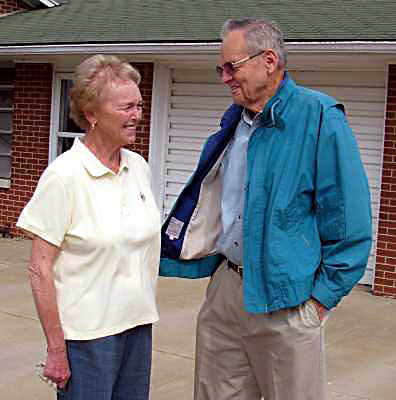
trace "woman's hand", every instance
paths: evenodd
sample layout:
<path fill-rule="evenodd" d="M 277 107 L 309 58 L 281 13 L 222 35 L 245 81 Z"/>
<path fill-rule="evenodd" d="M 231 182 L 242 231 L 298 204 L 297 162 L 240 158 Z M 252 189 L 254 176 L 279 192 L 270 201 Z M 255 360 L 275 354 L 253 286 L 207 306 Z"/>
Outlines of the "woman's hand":
<path fill-rule="evenodd" d="M 66 385 L 71 375 L 70 367 L 68 362 L 66 348 L 59 350 L 54 350 L 48 349 L 46 365 L 42 374 L 56 384 L 58 388 L 63 389 Z"/>

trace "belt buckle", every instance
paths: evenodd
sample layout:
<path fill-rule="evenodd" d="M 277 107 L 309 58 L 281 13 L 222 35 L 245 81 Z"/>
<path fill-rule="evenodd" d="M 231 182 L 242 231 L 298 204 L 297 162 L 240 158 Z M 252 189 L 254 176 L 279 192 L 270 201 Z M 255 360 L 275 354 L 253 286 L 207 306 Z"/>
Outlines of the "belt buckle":
<path fill-rule="evenodd" d="M 227 261 L 227 267 L 231 269 L 235 272 L 242 278 L 243 278 L 243 267 L 240 266 L 235 264 L 231 261 L 228 258 Z"/>

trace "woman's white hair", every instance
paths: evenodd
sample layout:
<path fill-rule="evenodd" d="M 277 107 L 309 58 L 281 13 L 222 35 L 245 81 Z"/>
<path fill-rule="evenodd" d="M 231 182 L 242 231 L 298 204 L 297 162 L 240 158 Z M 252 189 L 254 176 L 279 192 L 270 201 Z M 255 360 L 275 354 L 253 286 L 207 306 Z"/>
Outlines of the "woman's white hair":
<path fill-rule="evenodd" d="M 94 109 L 100 101 L 102 92 L 107 85 L 111 85 L 118 81 L 133 81 L 138 86 L 141 80 L 141 76 L 137 69 L 136 69 L 127 62 L 112 55 L 104 55 L 98 54 L 88 58 L 78 65 L 75 71 L 73 82 L 73 86 L 70 93 L 70 115 L 73 120 L 80 128 L 85 129 L 89 128 L 89 123 L 86 119 L 85 115 L 85 111 Z"/>

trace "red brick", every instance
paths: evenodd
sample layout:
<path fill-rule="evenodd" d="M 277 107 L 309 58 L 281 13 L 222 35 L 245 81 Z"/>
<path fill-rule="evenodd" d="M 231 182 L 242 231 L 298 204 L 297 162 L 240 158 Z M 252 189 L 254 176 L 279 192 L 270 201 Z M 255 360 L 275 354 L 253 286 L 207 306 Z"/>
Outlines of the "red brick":
<path fill-rule="evenodd" d="M 384 286 L 384 293 L 390 295 L 396 295 L 396 287 L 392 287 Z"/>
<path fill-rule="evenodd" d="M 374 292 L 381 292 L 379 293 L 383 292 L 384 287 L 380 285 L 374 285 Z"/>
<path fill-rule="evenodd" d="M 374 282 L 375 284 L 380 285 L 393 287 L 394 283 L 394 280 L 390 279 L 387 279 L 375 277 Z"/>
<path fill-rule="evenodd" d="M 385 272 L 377 269 L 376 268 L 375 275 L 378 278 L 384 278 L 385 276 Z"/>
<path fill-rule="evenodd" d="M 385 162 L 385 157 L 389 156 L 390 155 L 395 155 L 396 153 L 396 149 L 392 147 L 385 147 L 384 150 L 384 160 Z M 396 120 L 395 123 L 396 125 Z"/>
<path fill-rule="evenodd" d="M 377 249 L 377 254 L 383 256 L 387 257 L 396 258 L 396 251 L 391 250 L 387 249 Z"/>
<path fill-rule="evenodd" d="M 396 273 L 394 272 L 389 272 L 385 271 L 384 274 L 384 278 L 393 280 L 394 284 L 395 287 L 396 285 L 395 286 L 396 281 Z"/>
<path fill-rule="evenodd" d="M 379 234 L 377 238 L 377 244 L 382 243 L 386 244 L 387 243 L 392 243 L 396 244 L 396 237 L 391 235 L 387 235 Z"/>
<path fill-rule="evenodd" d="M 8 13 L 19 11 L 24 11 L 29 9 L 29 8 L 25 3 L 20 0 L 0 0 L 0 15 L 4 15 Z"/>
<path fill-rule="evenodd" d="M 377 260 L 376 271 L 380 271 L 395 272 L 396 269 L 394 265 L 390 265 L 382 264 L 378 263 L 378 257 Z"/>

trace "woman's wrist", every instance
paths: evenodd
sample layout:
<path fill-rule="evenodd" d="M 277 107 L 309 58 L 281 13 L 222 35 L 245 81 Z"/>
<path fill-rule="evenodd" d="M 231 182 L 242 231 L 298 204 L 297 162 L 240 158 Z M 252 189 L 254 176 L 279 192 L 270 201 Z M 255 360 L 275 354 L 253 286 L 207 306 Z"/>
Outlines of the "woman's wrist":
<path fill-rule="evenodd" d="M 62 353 L 66 353 L 66 347 L 64 343 L 63 345 L 51 346 L 47 346 L 47 353 L 53 353 L 51 354 Z"/>

